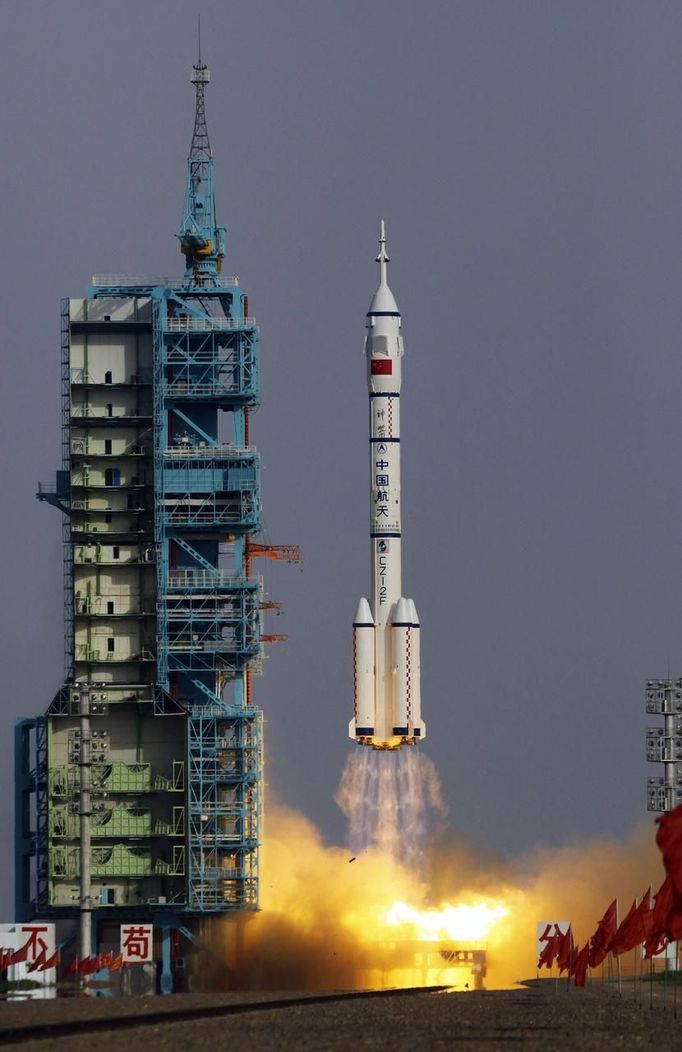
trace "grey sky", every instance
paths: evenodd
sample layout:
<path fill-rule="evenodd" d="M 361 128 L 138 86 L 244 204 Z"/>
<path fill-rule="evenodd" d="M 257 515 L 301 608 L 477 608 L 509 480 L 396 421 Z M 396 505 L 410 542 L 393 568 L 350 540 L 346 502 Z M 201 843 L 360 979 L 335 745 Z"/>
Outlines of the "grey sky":
<path fill-rule="evenodd" d="M 368 592 L 366 397 L 362 351 L 364 315 L 374 288 L 377 220 L 387 219 L 392 285 L 404 318 L 403 480 L 405 589 L 416 601 L 422 620 L 423 709 L 453 828 L 503 851 L 623 831 L 645 814 L 643 681 L 651 674 L 682 674 L 682 488 L 678 480 L 682 433 L 681 280 L 682 274 L 682 7 L 677 3 L 364 0 L 252 0 L 246 5 L 204 0 L 204 55 L 213 75 L 207 98 L 220 220 L 228 227 L 227 273 L 239 273 L 262 329 L 264 401 L 252 428 L 264 459 L 265 516 L 271 541 L 303 546 L 305 568 L 265 564 L 268 592 L 286 608 L 270 629 L 289 633 L 289 642 L 273 646 L 256 694 L 265 711 L 268 790 L 308 814 L 331 840 L 343 837 L 343 823 L 332 796 L 350 745 L 350 626 L 357 599 Z M 62 597 L 59 514 L 33 500 L 36 480 L 49 477 L 59 460 L 59 298 L 82 293 L 92 273 L 181 273 L 174 233 L 179 223 L 192 118 L 196 4 L 176 0 L 0 2 L 0 102 L 2 150 L 1 356 L 3 616 L 0 646 L 4 683 L 2 703 L 3 888 L 11 886 L 11 726 L 15 716 L 44 710 L 61 681 Z"/>

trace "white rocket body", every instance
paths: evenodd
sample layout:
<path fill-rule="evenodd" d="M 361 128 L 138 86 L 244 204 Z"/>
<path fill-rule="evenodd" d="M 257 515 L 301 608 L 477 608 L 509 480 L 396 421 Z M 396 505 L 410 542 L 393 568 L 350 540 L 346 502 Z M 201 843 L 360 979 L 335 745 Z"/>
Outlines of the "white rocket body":
<path fill-rule="evenodd" d="M 353 626 L 354 717 L 349 723 L 349 736 L 357 742 L 379 749 L 392 749 L 425 738 L 425 725 L 421 719 L 419 622 L 414 601 L 402 596 L 401 566 L 400 417 L 401 361 L 404 351 L 400 333 L 401 317 L 386 278 L 387 253 L 384 225 L 382 221 L 379 253 L 380 281 L 367 314 L 366 358 L 370 414 L 370 525 L 371 599 L 360 599 Z"/>

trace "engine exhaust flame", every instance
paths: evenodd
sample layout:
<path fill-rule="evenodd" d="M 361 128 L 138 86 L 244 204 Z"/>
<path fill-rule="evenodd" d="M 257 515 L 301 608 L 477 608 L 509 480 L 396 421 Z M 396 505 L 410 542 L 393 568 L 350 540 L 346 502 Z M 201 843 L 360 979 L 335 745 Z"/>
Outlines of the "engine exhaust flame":
<path fill-rule="evenodd" d="M 444 904 L 437 909 L 433 908 L 418 910 L 401 901 L 394 902 L 385 915 L 387 926 L 401 929 L 405 937 L 420 941 L 435 942 L 446 941 L 450 943 L 464 942 L 484 944 L 497 921 L 508 915 L 509 909 L 491 899 L 477 904 Z"/>
<path fill-rule="evenodd" d="M 433 762 L 417 748 L 404 747 L 398 750 L 379 751 L 365 748 L 354 749 L 348 758 L 335 799 L 348 820 L 348 840 L 351 853 L 358 856 L 370 847 L 376 847 L 388 858 L 410 869 L 421 870 L 427 838 L 437 818 L 445 815 L 446 809 L 442 799 L 438 775 Z"/>

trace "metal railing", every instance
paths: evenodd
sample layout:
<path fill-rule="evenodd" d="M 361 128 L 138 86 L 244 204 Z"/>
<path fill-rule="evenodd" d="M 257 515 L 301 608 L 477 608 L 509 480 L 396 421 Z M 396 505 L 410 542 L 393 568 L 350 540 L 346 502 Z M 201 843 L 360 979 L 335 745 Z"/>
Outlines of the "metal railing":
<path fill-rule="evenodd" d="M 224 381 L 218 380 L 209 383 L 184 381 L 174 381 L 166 382 L 165 388 L 169 397 L 180 395 L 187 396 L 211 396 L 215 394 L 222 394 L 239 392 L 239 385 L 232 376 L 225 377 Z"/>
<path fill-rule="evenodd" d="M 262 577 L 246 579 L 240 572 L 218 570 L 212 571 L 204 569 L 183 568 L 169 571 L 168 576 L 168 587 L 191 588 L 195 587 L 211 589 L 222 586 L 231 586 L 237 588 L 245 587 L 253 584 L 262 585 Z"/>
<path fill-rule="evenodd" d="M 167 448 L 163 450 L 164 457 L 175 459 L 222 459 L 226 457 L 235 457 L 255 454 L 257 451 L 255 446 L 238 446 L 230 444 L 222 444 L 210 445 L 206 443 L 194 445 L 188 443 Z"/>
<path fill-rule="evenodd" d="M 179 286 L 184 284 L 185 279 L 181 277 L 175 277 L 152 275 L 133 276 L 129 275 L 113 274 L 107 275 L 92 275 L 92 286 L 97 287 L 155 286 Z M 222 276 L 216 277 L 212 276 L 212 286 L 223 287 L 235 287 L 239 285 L 239 276 Z"/>
<path fill-rule="evenodd" d="M 201 317 L 187 316 L 166 319 L 164 323 L 165 331 L 174 332 L 197 331 L 216 331 L 255 327 L 258 323 L 254 317 L 235 318 L 215 317 Z"/>
<path fill-rule="evenodd" d="M 117 408 L 116 413 L 111 415 L 106 411 L 105 407 L 95 407 L 78 403 L 73 403 L 71 409 L 71 418 L 86 418 L 92 420 L 112 420 L 114 422 L 123 418 L 151 418 L 151 411 L 141 413 L 138 407 L 127 407 Z"/>
<path fill-rule="evenodd" d="M 145 384 L 151 384 L 153 374 L 151 369 L 147 368 L 140 368 L 136 374 L 128 375 L 124 380 L 118 381 L 112 381 L 111 385 L 103 379 L 95 379 L 82 367 L 72 367 L 70 373 L 70 383 L 76 385 L 83 384 L 85 385 L 112 386 L 112 384 L 124 384 L 128 385 Z"/>
<path fill-rule="evenodd" d="M 256 652 L 260 645 L 259 640 L 248 641 L 220 638 L 222 639 L 210 639 L 182 640 L 170 639 L 166 646 L 167 650 L 172 653 L 220 652 L 237 653 L 247 653 Z"/>

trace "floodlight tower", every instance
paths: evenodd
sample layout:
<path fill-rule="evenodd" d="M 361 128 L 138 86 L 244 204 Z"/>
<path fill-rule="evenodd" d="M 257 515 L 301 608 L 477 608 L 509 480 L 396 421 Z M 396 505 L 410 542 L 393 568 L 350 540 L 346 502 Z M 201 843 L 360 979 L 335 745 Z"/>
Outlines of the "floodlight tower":
<path fill-rule="evenodd" d="M 682 679 L 648 679 L 645 693 L 647 714 L 655 714 L 663 717 L 663 726 L 648 727 L 646 732 L 647 761 L 663 765 L 663 775 L 649 777 L 647 781 L 647 807 L 649 811 L 667 812 L 682 803 Z"/>

